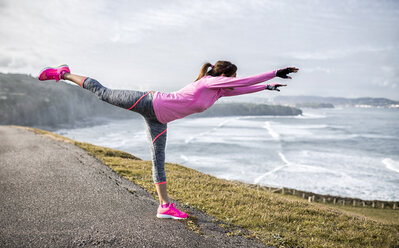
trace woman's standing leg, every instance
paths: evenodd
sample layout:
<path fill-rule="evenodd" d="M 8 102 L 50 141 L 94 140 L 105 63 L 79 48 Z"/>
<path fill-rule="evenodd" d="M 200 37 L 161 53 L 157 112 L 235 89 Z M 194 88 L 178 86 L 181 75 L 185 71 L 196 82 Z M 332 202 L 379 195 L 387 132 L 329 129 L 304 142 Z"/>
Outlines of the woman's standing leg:
<path fill-rule="evenodd" d="M 145 118 L 144 119 L 146 124 L 147 140 L 150 148 L 152 159 L 152 170 L 153 180 L 156 186 L 157 191 L 159 198 L 160 204 L 165 204 L 169 202 L 169 199 L 167 193 L 167 189 L 165 169 L 165 153 L 167 133 L 167 124 L 163 124 L 155 119 Z"/>
<path fill-rule="evenodd" d="M 157 211 L 157 218 L 163 218 L 184 219 L 189 216 L 176 208 L 174 203 L 169 202 L 169 199 L 167 193 L 165 169 L 165 153 L 167 129 L 167 125 L 161 123 L 155 118 L 150 118 L 144 117 L 147 127 L 147 135 L 152 157 L 152 162 L 153 166 L 152 170 L 153 178 L 157 191 L 159 198 L 160 204 Z"/>

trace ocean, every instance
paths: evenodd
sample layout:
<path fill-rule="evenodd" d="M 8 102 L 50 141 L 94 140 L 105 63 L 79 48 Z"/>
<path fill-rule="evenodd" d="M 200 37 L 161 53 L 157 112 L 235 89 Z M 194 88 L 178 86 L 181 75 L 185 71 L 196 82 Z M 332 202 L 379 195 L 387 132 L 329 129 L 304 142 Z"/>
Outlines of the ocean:
<path fill-rule="evenodd" d="M 181 119 L 168 124 L 168 132 L 166 152 L 166 161 L 183 165 L 220 178 L 273 187 L 285 187 L 317 193 L 374 200 L 399 201 L 399 109 L 338 107 L 333 109 L 303 109 L 303 116 L 243 116 Z M 150 153 L 146 139 L 146 134 L 143 120 L 141 118 L 128 120 L 113 120 L 107 124 L 81 128 L 56 130 L 56 133 L 77 140 L 128 152 L 146 160 L 150 160 Z"/>

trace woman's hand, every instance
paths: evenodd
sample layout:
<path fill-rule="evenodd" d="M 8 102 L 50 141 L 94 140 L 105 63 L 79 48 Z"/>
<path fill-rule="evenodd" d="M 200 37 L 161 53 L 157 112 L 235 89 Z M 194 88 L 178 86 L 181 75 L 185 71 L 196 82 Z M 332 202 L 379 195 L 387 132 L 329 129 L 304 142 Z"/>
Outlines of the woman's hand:
<path fill-rule="evenodd" d="M 277 88 L 280 87 L 288 86 L 285 84 L 267 84 L 266 87 L 267 90 L 272 90 L 281 91 Z"/>
<path fill-rule="evenodd" d="M 295 73 L 300 69 L 293 67 L 288 67 L 286 68 L 277 70 L 276 75 L 276 76 L 281 78 L 292 79 L 289 75 L 288 77 L 287 74 L 291 73 Z"/>

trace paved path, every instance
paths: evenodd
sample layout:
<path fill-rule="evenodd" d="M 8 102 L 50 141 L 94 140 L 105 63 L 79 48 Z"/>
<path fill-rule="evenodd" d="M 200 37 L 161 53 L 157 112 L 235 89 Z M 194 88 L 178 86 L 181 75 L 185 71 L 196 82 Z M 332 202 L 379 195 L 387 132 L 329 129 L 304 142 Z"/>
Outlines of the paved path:
<path fill-rule="evenodd" d="M 184 223 L 173 220 L 162 220 L 155 217 L 157 202 L 152 196 L 133 183 L 120 177 L 109 168 L 74 145 L 37 135 L 30 131 L 20 128 L 5 126 L 0 126 L 0 247 L 74 247 L 79 246 L 104 247 L 263 247 L 258 243 L 239 236 L 228 237 L 223 229 L 209 217 L 198 211 L 194 210 L 205 235 L 200 235 L 188 230 Z"/>

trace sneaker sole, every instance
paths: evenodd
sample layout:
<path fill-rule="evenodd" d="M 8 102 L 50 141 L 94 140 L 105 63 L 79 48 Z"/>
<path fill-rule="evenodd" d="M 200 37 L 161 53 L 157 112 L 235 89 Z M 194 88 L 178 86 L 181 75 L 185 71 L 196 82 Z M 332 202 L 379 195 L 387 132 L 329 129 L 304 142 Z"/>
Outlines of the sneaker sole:
<path fill-rule="evenodd" d="M 156 218 L 171 219 L 186 219 L 186 218 L 171 216 L 173 215 L 160 214 L 155 215 L 158 217 Z"/>

